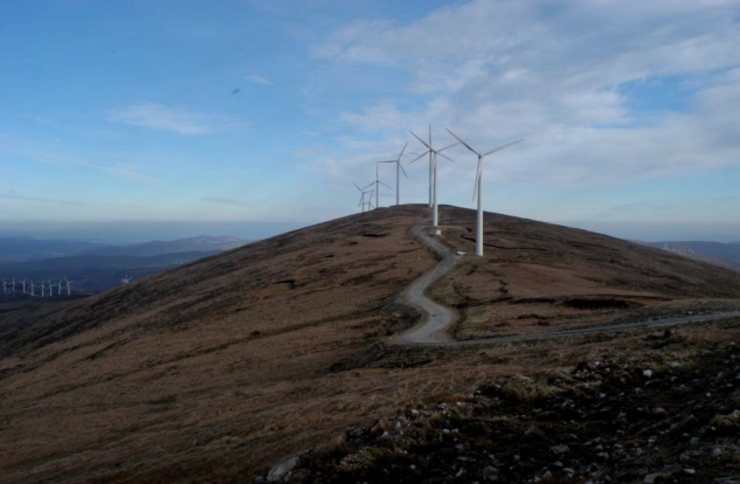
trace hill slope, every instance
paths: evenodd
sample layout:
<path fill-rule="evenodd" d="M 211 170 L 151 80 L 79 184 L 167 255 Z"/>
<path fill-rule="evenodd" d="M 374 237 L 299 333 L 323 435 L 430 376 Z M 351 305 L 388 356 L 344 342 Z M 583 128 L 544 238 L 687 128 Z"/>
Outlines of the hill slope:
<path fill-rule="evenodd" d="M 563 343 L 544 342 L 534 350 L 510 346 L 497 350 L 495 358 L 479 349 L 396 348 L 382 344 L 386 336 L 415 324 L 419 316 L 401 304 L 398 293 L 437 262 L 409 233 L 410 226 L 428 217 L 427 207 L 405 206 L 347 217 L 287 234 L 157 274 L 93 297 L 44 310 L 0 316 L 0 469 L 10 482 L 233 482 L 261 474 L 279 457 L 330 441 L 350 425 L 367 424 L 408 402 L 434 400 L 466 389 L 490 377 L 553 364 L 563 358 Z M 471 259 L 435 290 L 457 308 L 517 308 L 533 305 L 529 312 L 555 307 L 563 321 L 571 321 L 561 310 L 579 311 L 573 300 L 618 298 L 646 306 L 699 297 L 740 298 L 740 276 L 729 271 L 601 235 L 489 213 L 486 259 Z M 448 245 L 470 251 L 474 214 L 470 211 L 445 206 L 442 213 Z M 529 331 L 529 319 L 505 316 L 514 331 Z M 608 311 L 631 311 L 629 304 Z"/>

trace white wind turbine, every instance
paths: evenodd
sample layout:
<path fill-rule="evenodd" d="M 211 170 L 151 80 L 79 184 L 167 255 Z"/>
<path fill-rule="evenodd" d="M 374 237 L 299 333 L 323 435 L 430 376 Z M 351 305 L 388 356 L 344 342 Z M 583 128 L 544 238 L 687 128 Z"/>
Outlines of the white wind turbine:
<path fill-rule="evenodd" d="M 11 293 L 15 294 L 15 289 L 16 283 L 15 278 L 12 279 L 11 288 Z"/>
<path fill-rule="evenodd" d="M 66 283 L 67 292 L 67 296 L 71 295 L 71 286 L 73 283 L 74 282 L 70 281 L 65 277 L 64 279 Z"/>
<path fill-rule="evenodd" d="M 464 146 L 478 156 L 478 161 L 475 185 L 474 190 L 473 199 L 477 196 L 477 218 L 476 241 L 476 256 L 483 256 L 483 220 L 482 197 L 482 171 L 483 159 L 487 156 L 524 141 L 524 139 L 520 139 L 516 141 L 500 146 L 482 154 L 473 149 L 469 144 L 464 141 L 447 128 L 445 128 L 448 132 Z"/>
<path fill-rule="evenodd" d="M 396 206 L 400 205 L 400 175 L 401 171 L 408 180 L 408 176 L 401 164 L 401 158 L 403 155 L 408 144 L 407 142 L 406 144 L 400 153 L 397 159 L 393 160 L 388 160 L 376 162 L 379 164 L 384 163 L 396 163 Z M 376 165 L 376 180 L 377 178 L 377 163 Z"/>
<path fill-rule="evenodd" d="M 380 185 L 382 185 L 390 189 L 392 188 L 383 182 L 379 180 L 379 163 L 382 163 L 380 162 L 376 162 L 376 178 L 374 183 L 375 187 L 376 207 L 374 208 L 379 208 L 379 191 Z M 405 151 L 405 146 L 404 149 Z"/>
<path fill-rule="evenodd" d="M 431 126 L 430 125 L 429 136 L 429 145 L 413 132 L 409 132 L 428 149 L 427 150 L 409 163 L 410 164 L 418 160 L 427 154 L 429 154 L 431 158 L 430 171 L 430 205 L 433 209 L 433 226 L 438 228 L 438 215 L 437 192 L 437 157 L 440 156 L 454 162 L 452 159 L 441 153 L 441 152 L 460 144 L 459 141 L 438 150 L 435 150 L 432 146 Z"/>
<path fill-rule="evenodd" d="M 21 281 L 22 287 L 22 293 L 25 294 L 26 294 L 26 284 L 27 278 Z"/>
<path fill-rule="evenodd" d="M 57 284 L 56 283 L 57 289 L 57 293 L 60 297 L 62 294 L 62 285 L 63 281 L 61 278 Z"/>
<path fill-rule="evenodd" d="M 42 298 L 45 297 L 45 287 L 43 279 L 42 278 L 41 285 L 41 289 L 42 291 L 41 296 Z"/>
<path fill-rule="evenodd" d="M 8 283 L 7 282 L 3 277 L 2 282 L 3 290 L 3 294 L 7 293 L 6 292 L 7 287 Z"/>
<path fill-rule="evenodd" d="M 30 284 L 31 292 L 31 296 L 34 297 L 35 295 L 35 288 L 37 287 L 36 284 L 35 285 L 32 279 Z"/>
<path fill-rule="evenodd" d="M 130 283 L 132 279 L 127 273 L 126 276 L 121 279 L 121 284 L 125 284 L 123 285 Z"/>
<path fill-rule="evenodd" d="M 375 182 L 374 182 L 363 188 L 361 188 L 355 183 L 353 183 L 354 185 L 361 194 L 360 201 L 360 203 L 358 203 L 358 206 L 361 206 L 361 210 L 364 214 L 365 210 L 365 206 L 367 203 L 365 200 L 365 195 L 367 194 L 371 194 L 375 191 L 373 190 L 367 191 L 367 189 L 375 184 Z"/>
<path fill-rule="evenodd" d="M 362 192 L 362 197 L 361 195 L 360 203 L 358 203 L 358 206 L 362 205 L 362 210 L 363 214 L 366 211 L 365 208 L 367 205 L 367 210 L 369 211 L 373 209 L 372 200 L 372 194 L 376 191 L 374 190 L 368 190 L 370 191 L 366 191 Z M 368 195 L 367 200 L 365 199 L 365 195 Z"/>

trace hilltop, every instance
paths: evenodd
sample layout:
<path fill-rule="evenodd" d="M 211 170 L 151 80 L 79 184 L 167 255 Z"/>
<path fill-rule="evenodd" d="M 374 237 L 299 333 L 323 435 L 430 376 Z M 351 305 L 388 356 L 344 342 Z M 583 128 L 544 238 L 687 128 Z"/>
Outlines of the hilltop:
<path fill-rule="evenodd" d="M 639 330 L 625 335 L 600 335 L 512 345 L 455 348 L 405 347 L 387 344 L 387 338 L 417 324 L 421 315 L 404 304 L 401 294 L 410 283 L 437 264 L 434 255 L 411 234 L 411 227 L 429 217 L 426 206 L 403 206 L 346 217 L 258 242 L 150 276 L 88 298 L 46 308 L 0 314 L 0 468 L 8 482 L 233 482 L 264 474 L 273 463 L 295 453 L 338 442 L 348 427 L 372 424 L 408 404 L 449 399 L 497 377 L 555 369 L 606 350 L 642 348 L 634 339 L 644 337 Z M 431 289 L 431 295 L 459 312 L 458 339 L 576 327 L 611 321 L 734 308 L 740 296 L 740 274 L 604 235 L 496 214 L 486 214 L 486 258 L 467 257 Z M 445 243 L 453 250 L 472 252 L 474 211 L 444 206 L 441 211 Z M 700 338 L 718 338 L 720 323 L 703 324 Z"/>

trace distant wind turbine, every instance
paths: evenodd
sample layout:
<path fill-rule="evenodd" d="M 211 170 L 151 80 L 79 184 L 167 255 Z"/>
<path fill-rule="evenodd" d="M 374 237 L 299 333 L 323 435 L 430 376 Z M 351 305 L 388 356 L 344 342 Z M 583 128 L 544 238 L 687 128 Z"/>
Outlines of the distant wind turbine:
<path fill-rule="evenodd" d="M 478 159 L 477 170 L 473 198 L 474 200 L 477 194 L 477 219 L 476 242 L 476 256 L 483 256 L 483 219 L 482 196 L 482 179 L 483 159 L 487 156 L 524 141 L 524 139 L 522 139 L 500 146 L 482 154 L 473 149 L 469 144 L 464 141 L 447 128 L 445 128 L 451 135 L 470 151 L 477 155 Z"/>
<path fill-rule="evenodd" d="M 374 182 L 361 189 L 356 183 L 353 183 L 354 185 L 360 193 L 361 195 L 360 199 L 360 203 L 358 203 L 358 206 L 361 206 L 361 210 L 364 214 L 365 210 L 365 207 L 367 203 L 365 200 L 365 196 L 366 194 L 370 194 L 371 195 L 374 191 L 375 190 L 367 191 L 367 189 L 375 184 L 375 182 Z"/>
<path fill-rule="evenodd" d="M 66 277 L 64 279 L 66 283 L 67 292 L 67 296 L 71 295 L 71 286 L 73 283 L 73 281 L 69 281 Z"/>
<path fill-rule="evenodd" d="M 454 162 L 455 161 L 443 154 L 441 152 L 451 148 L 460 144 L 459 141 L 438 150 L 434 149 L 432 146 L 431 125 L 429 131 L 429 143 L 424 141 L 414 133 L 410 132 L 413 136 L 427 148 L 427 150 L 409 163 L 410 164 L 418 160 L 427 154 L 430 154 L 432 161 L 430 167 L 430 202 L 433 209 L 433 227 L 438 227 L 437 179 L 437 158 L 440 156 Z"/>
<path fill-rule="evenodd" d="M 391 160 L 379 161 L 378 163 L 396 163 L 396 206 L 400 205 L 400 175 L 401 171 L 408 180 L 408 176 L 401 164 L 401 159 L 409 143 L 406 144 L 400 153 L 397 159 Z M 376 173 L 377 171 L 377 164 L 376 166 Z"/>
<path fill-rule="evenodd" d="M 132 278 L 127 274 L 126 276 L 121 279 L 121 284 L 127 284 L 131 282 Z"/>
<path fill-rule="evenodd" d="M 21 281 L 22 287 L 22 293 L 25 294 L 26 294 L 26 284 L 27 278 Z"/>
<path fill-rule="evenodd" d="M 31 296 L 34 297 L 35 295 L 35 288 L 37 287 L 36 284 L 35 285 L 33 281 L 31 278 L 30 284 L 31 292 Z"/>

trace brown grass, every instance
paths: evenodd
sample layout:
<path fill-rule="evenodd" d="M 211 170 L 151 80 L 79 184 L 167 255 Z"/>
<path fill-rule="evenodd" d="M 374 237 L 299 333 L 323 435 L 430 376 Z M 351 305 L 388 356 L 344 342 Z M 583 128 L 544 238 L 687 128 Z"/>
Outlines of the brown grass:
<path fill-rule="evenodd" d="M 281 236 L 153 276 L 89 299 L 68 303 L 52 314 L 27 312 L 22 323 L 0 318 L 0 482 L 245 482 L 287 455 L 333 442 L 349 426 L 370 424 L 404 405 L 454 399 L 496 375 L 527 373 L 568 364 L 602 352 L 626 351 L 644 334 L 638 331 L 622 337 L 599 335 L 565 340 L 459 349 L 386 347 L 384 337 L 417 322 L 415 312 L 398 304 L 398 295 L 413 280 L 436 263 L 434 257 L 408 234 L 409 226 L 427 216 L 426 208 L 409 206 L 353 216 Z M 516 264 L 491 251 L 491 258 L 471 262 L 475 276 L 488 285 L 478 292 L 465 289 L 479 286 L 459 272 L 438 288 L 451 304 L 458 304 L 460 294 L 495 308 L 504 278 L 513 297 L 569 297 L 566 285 L 579 278 L 577 267 L 566 273 L 535 269 L 520 277 Z M 740 277 L 704 265 L 630 245 L 622 253 L 659 260 L 648 272 L 674 274 L 704 291 L 703 296 L 727 297 L 740 294 Z M 609 294 L 621 297 L 686 297 L 679 290 L 662 287 L 661 278 L 641 273 L 632 284 L 615 283 Z M 598 262 L 583 271 L 596 280 L 622 279 L 631 269 L 598 273 Z M 459 218 L 463 228 L 469 215 L 446 207 L 443 219 Z M 538 238 L 535 222 L 522 223 L 522 237 Z M 560 256 L 574 264 L 576 252 L 547 255 L 554 265 Z M 572 294 L 584 295 L 597 283 L 586 280 Z M 448 236 L 451 245 L 470 250 L 469 241 Z M 479 317 L 483 323 L 505 321 L 496 312 Z M 560 237 L 597 237 L 561 228 Z M 529 266 L 545 264 L 534 256 L 519 255 Z M 711 339 L 715 333 L 691 329 L 685 333 Z M 516 244 L 515 235 L 497 242 L 495 233 L 492 242 Z M 546 274 L 549 283 L 526 286 Z M 458 285 L 454 297 L 443 291 Z M 489 216 L 492 231 L 500 220 Z M 557 229 L 542 224 L 545 235 Z M 578 249 L 590 257 L 595 248 Z"/>

